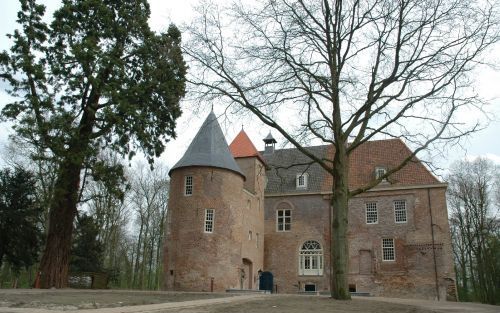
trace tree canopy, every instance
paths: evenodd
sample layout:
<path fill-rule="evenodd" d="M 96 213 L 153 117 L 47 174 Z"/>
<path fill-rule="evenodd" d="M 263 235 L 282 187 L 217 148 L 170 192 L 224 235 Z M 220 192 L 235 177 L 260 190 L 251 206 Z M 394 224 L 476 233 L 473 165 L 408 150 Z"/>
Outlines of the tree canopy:
<path fill-rule="evenodd" d="M 138 150 L 143 151 L 150 163 L 164 151 L 165 142 L 175 136 L 175 122 L 181 113 L 179 102 L 184 95 L 186 67 L 180 49 L 181 33 L 174 25 L 170 25 L 165 33 L 156 33 L 149 28 L 148 22 L 150 7 L 146 0 L 111 1 L 107 0 L 63 0 L 60 8 L 55 11 L 51 24 L 46 24 L 43 18 L 45 7 L 34 0 L 21 0 L 21 9 L 18 14 L 19 29 L 9 36 L 14 41 L 11 50 L 0 54 L 0 76 L 11 84 L 10 94 L 17 100 L 6 105 L 2 111 L 2 118 L 13 121 L 16 134 L 25 138 L 57 160 L 57 175 L 50 204 L 48 237 L 41 263 L 42 283 L 44 287 L 64 287 L 67 283 L 67 273 L 73 221 L 76 213 L 81 172 L 83 168 L 98 169 L 96 155 L 105 147 L 131 158 Z"/>

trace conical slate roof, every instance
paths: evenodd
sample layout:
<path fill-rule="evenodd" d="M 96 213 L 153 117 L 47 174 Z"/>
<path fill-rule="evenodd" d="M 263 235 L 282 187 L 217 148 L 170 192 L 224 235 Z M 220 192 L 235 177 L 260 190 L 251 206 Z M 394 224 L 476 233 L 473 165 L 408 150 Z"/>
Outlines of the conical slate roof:
<path fill-rule="evenodd" d="M 184 167 L 199 166 L 216 167 L 230 170 L 239 174 L 246 178 L 231 154 L 225 138 L 215 115 L 212 111 L 206 119 L 182 158 L 173 166 L 169 173 L 169 176 L 173 170 Z"/>

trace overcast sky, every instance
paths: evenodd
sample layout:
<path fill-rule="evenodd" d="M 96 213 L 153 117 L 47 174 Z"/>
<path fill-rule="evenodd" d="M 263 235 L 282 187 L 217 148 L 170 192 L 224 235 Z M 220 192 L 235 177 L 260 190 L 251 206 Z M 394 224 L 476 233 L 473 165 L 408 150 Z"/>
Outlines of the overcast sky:
<path fill-rule="evenodd" d="M 445 167 L 454 160 L 466 157 L 471 158 L 481 155 L 489 157 L 500 165 L 500 69 L 495 70 L 483 68 L 477 76 L 478 84 L 477 90 L 479 94 L 490 102 L 489 110 L 492 114 L 493 119 L 488 128 L 473 135 L 463 147 L 458 147 L 446 153 L 445 157 L 434 161 L 442 167 Z M 178 121 L 177 133 L 179 138 L 168 143 L 166 151 L 161 158 L 170 168 L 182 156 L 210 109 L 210 103 L 197 114 L 193 114 L 185 101 L 183 105 L 184 114 Z M 171 22 L 180 25 L 190 22 L 194 15 L 192 7 L 200 0 L 181 0 L 177 1 L 163 0 L 150 0 L 152 14 L 150 24 L 152 28 L 159 31 L 165 30 Z M 219 120 L 226 135 L 226 139 L 230 143 L 243 126 L 258 149 L 263 149 L 262 139 L 266 136 L 270 129 L 254 120 L 244 119 L 228 120 L 231 116 Z M 19 5 L 17 0 L 1 0 L 0 5 L 2 16 L 0 23 L 0 50 L 7 50 L 11 43 L 4 34 L 11 33 L 17 26 L 15 21 Z M 0 125 L 0 149 L 4 149 L 8 133 L 10 132 L 10 126 L 4 123 Z M 0 108 L 11 100 L 4 90 L 6 86 L 4 82 L 0 82 Z M 60 0 L 44 0 L 43 2 L 47 7 L 47 12 L 52 12 L 59 6 Z M 215 113 L 221 115 L 223 111 L 217 112 L 219 107 L 215 106 Z M 497 49 L 496 54 L 500 55 L 500 49 Z M 279 138 L 274 131 L 275 137 Z"/>

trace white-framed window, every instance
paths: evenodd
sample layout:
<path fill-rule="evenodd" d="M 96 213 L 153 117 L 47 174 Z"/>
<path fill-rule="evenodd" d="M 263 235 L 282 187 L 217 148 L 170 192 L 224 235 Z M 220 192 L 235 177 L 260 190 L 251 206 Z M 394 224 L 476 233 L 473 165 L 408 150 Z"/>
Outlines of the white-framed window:
<path fill-rule="evenodd" d="M 248 240 L 251 241 L 252 239 L 252 231 L 249 231 L 248 234 Z"/>
<path fill-rule="evenodd" d="M 290 231 L 291 229 L 291 210 L 289 209 L 278 209 L 276 212 L 276 217 L 277 231 L 281 232 L 284 231 Z"/>
<path fill-rule="evenodd" d="M 382 239 L 382 253 L 383 261 L 395 261 L 395 254 L 394 239 L 390 238 L 386 238 Z"/>
<path fill-rule="evenodd" d="M 205 213 L 204 230 L 205 233 L 213 233 L 214 227 L 214 209 L 205 209 Z"/>
<path fill-rule="evenodd" d="M 368 202 L 370 203 L 366 203 L 366 224 L 377 224 L 378 222 L 378 214 L 377 203 L 375 202 Z"/>
<path fill-rule="evenodd" d="M 407 214 L 406 201 L 404 200 L 398 200 L 394 201 L 394 210 L 395 222 L 398 223 L 406 223 L 407 221 Z"/>
<path fill-rule="evenodd" d="M 191 196 L 193 193 L 193 176 L 187 175 L 189 176 L 185 176 L 185 182 L 184 187 L 185 185 L 184 191 L 184 195 L 187 196 Z"/>
<path fill-rule="evenodd" d="M 383 167 L 376 167 L 375 172 L 375 178 L 378 179 L 383 176 L 387 173 L 387 169 Z M 384 180 L 385 182 L 385 179 Z"/>
<path fill-rule="evenodd" d="M 323 253 L 321 245 L 316 241 L 311 240 L 304 242 L 299 252 L 299 275 L 312 275 L 319 276 L 323 275 Z"/>
<path fill-rule="evenodd" d="M 301 173 L 296 175 L 296 188 L 299 189 L 306 189 L 308 185 L 308 174 L 306 173 Z"/>

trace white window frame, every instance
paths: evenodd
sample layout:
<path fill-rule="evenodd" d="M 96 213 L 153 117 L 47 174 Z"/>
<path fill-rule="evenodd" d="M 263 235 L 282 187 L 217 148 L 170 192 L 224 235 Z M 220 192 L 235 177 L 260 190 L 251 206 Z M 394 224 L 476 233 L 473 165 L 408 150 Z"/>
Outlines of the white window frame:
<path fill-rule="evenodd" d="M 296 175 L 296 189 L 307 189 L 308 185 L 308 174 L 306 173 L 300 173 Z M 302 182 L 301 180 L 302 178 Z"/>
<path fill-rule="evenodd" d="M 387 173 L 387 169 L 384 167 L 376 167 L 375 170 L 375 178 L 378 179 L 382 176 L 386 174 Z M 385 178 L 381 181 L 386 181 L 386 178 Z"/>
<path fill-rule="evenodd" d="M 184 196 L 192 196 L 193 194 L 193 176 L 191 175 L 186 175 L 184 179 Z"/>
<path fill-rule="evenodd" d="M 214 224 L 215 210 L 213 209 L 205 209 L 204 229 L 204 232 L 207 233 L 213 233 L 214 229 Z"/>
<path fill-rule="evenodd" d="M 279 209 L 277 210 L 276 211 L 276 231 L 279 232 L 287 232 L 291 231 L 292 217 L 292 210 L 290 209 Z M 288 211 L 289 215 L 287 216 L 286 214 Z M 280 229 L 280 225 L 282 225 L 282 229 Z M 282 214 L 280 217 L 280 212 L 282 212 Z M 287 223 L 287 217 L 289 221 Z M 287 227 L 286 227 L 288 224 L 288 230 Z"/>
<path fill-rule="evenodd" d="M 395 243 L 393 238 L 383 238 L 382 241 L 382 261 L 387 262 L 394 262 L 396 259 Z M 393 256 L 392 257 L 392 258 L 389 257 Z"/>
<path fill-rule="evenodd" d="M 321 244 L 317 241 L 313 240 L 309 240 L 303 243 L 299 251 L 299 275 L 308 276 L 322 276 L 323 274 L 324 263 L 323 258 L 323 250 Z"/>
<path fill-rule="evenodd" d="M 378 213 L 377 202 L 368 202 L 366 203 L 365 204 L 365 218 L 366 224 L 378 224 Z M 371 218 L 375 217 L 375 219 L 374 221 L 370 220 L 369 222 L 369 217 Z"/>
<path fill-rule="evenodd" d="M 408 218 L 407 217 L 407 204 L 406 200 L 396 200 L 393 202 L 394 214 L 394 219 L 395 223 L 401 224 L 403 223 L 407 223 Z"/>

